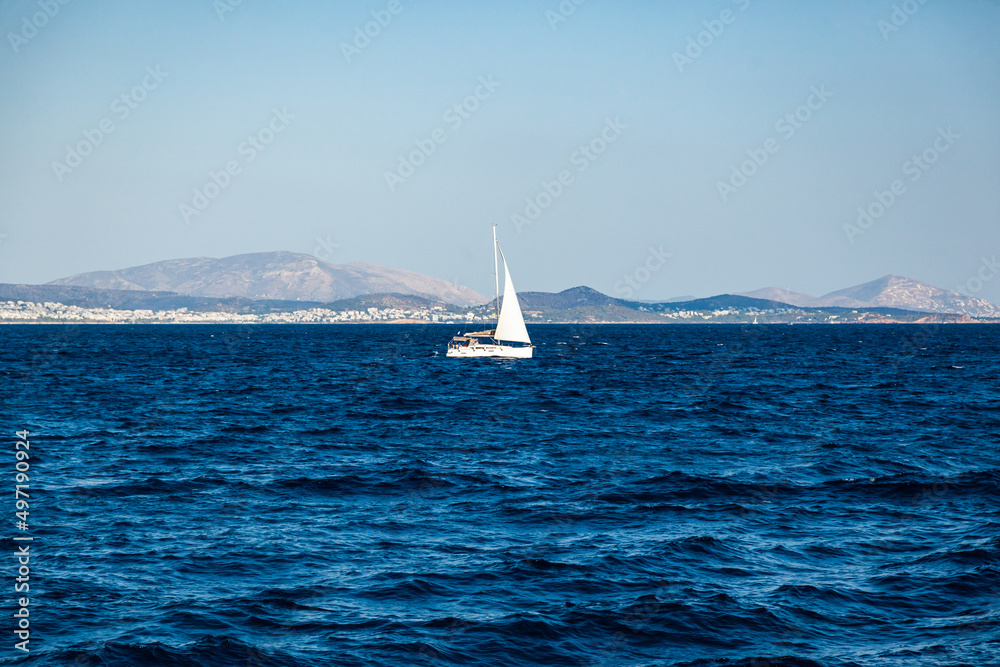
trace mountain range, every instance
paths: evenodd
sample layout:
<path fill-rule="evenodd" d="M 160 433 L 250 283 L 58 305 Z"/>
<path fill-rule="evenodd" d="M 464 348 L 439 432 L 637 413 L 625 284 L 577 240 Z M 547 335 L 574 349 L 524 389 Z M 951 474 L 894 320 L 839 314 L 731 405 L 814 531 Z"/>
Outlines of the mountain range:
<path fill-rule="evenodd" d="M 397 301 L 445 304 L 483 312 L 491 308 L 486 298 L 470 289 L 413 272 L 357 262 L 335 266 L 310 255 L 287 252 L 270 252 L 239 255 L 222 259 L 204 258 L 177 259 L 118 270 L 76 274 L 41 286 L 0 285 L 0 300 L 46 301 L 89 307 L 209 310 L 231 312 L 273 312 L 313 306 L 376 303 L 375 295 L 390 295 Z M 646 319 L 647 314 L 731 309 L 744 310 L 778 310 L 796 307 L 834 313 L 846 309 L 870 310 L 886 314 L 896 312 L 954 314 L 983 318 L 1000 318 L 1000 308 L 988 301 L 955 293 L 900 276 L 891 275 L 818 297 L 772 288 L 708 298 L 642 302 L 614 298 L 587 287 L 572 288 L 559 293 L 523 292 L 518 295 L 525 314 L 562 320 L 634 321 Z"/>
<path fill-rule="evenodd" d="M 776 288 L 765 288 L 741 294 L 746 296 L 777 301 L 801 307 L 832 307 L 855 308 L 892 307 L 931 313 L 958 313 L 976 317 L 1000 317 L 1000 307 L 985 300 L 948 291 L 917 281 L 894 275 L 888 275 L 873 281 L 832 292 L 819 298 Z"/>
<path fill-rule="evenodd" d="M 49 285 L 86 287 L 96 289 L 169 292 L 187 296 L 221 298 L 235 297 L 253 300 L 302 301 L 324 303 L 375 293 L 394 293 L 420 296 L 462 306 L 479 305 L 488 299 L 470 289 L 413 272 L 358 262 L 342 265 L 332 265 L 310 255 L 280 251 L 276 252 L 244 254 L 220 259 L 202 257 L 170 260 L 113 271 L 100 271 L 77 274 L 53 281 Z"/>
<path fill-rule="evenodd" d="M 799 307 L 782 302 L 741 295 L 727 294 L 698 299 L 658 302 L 639 302 L 614 298 L 587 287 L 579 286 L 557 293 L 531 292 L 517 293 L 520 303 L 527 317 L 536 316 L 558 322 L 654 322 L 696 320 L 729 321 L 733 322 L 746 321 L 758 314 L 765 315 L 765 321 L 832 321 L 841 317 L 843 321 L 860 321 L 869 316 L 904 318 L 894 321 L 954 321 L 952 314 L 921 317 L 927 313 L 906 309 L 882 306 L 850 308 L 838 306 L 814 307 Z M 482 311 L 488 311 L 490 306 L 481 306 Z"/>

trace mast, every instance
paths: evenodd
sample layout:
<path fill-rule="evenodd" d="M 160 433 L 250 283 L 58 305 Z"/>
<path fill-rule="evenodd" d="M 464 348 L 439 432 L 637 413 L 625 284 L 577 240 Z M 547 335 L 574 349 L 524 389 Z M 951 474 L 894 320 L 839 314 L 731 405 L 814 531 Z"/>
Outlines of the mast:
<path fill-rule="evenodd" d="M 499 297 L 499 278 L 498 269 L 497 250 L 496 227 L 495 223 L 493 226 L 494 256 L 495 272 L 494 270 L 495 284 L 495 292 L 496 314 L 497 324 L 494 330 L 495 331 L 499 323 L 500 304 Z"/>

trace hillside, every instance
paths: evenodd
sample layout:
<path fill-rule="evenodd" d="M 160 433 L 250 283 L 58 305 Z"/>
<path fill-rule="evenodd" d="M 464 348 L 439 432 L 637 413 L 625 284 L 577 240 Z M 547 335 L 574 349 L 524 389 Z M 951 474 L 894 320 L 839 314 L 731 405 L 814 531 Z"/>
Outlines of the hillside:
<path fill-rule="evenodd" d="M 779 288 L 771 287 L 756 290 L 749 292 L 739 293 L 743 296 L 779 302 L 802 307 L 813 307 L 819 305 L 819 299 L 810 295 L 793 292 Z"/>
<path fill-rule="evenodd" d="M 306 307 L 311 304 L 276 300 L 254 300 L 238 297 L 216 298 L 188 296 L 171 292 L 105 289 L 58 285 L 30 285 L 0 284 L 0 302 L 17 301 L 40 303 L 56 303 L 84 308 L 110 308 L 120 310 L 171 310 L 185 308 L 192 311 L 208 312 L 251 313 L 273 312 Z"/>
<path fill-rule="evenodd" d="M 956 313 L 977 317 L 1000 317 L 1000 307 L 985 300 L 947 291 L 919 281 L 896 275 L 886 275 L 881 278 L 862 284 L 828 293 L 820 298 L 771 287 L 743 293 L 746 296 L 769 299 L 803 307 L 822 308 L 835 307 L 852 309 L 863 308 L 891 308 L 932 313 Z"/>
<path fill-rule="evenodd" d="M 941 289 L 922 282 L 899 276 L 888 275 L 879 279 L 856 286 L 832 292 L 820 298 L 821 305 L 852 307 L 893 307 L 937 313 L 961 313 L 976 317 L 1000 317 L 1000 307 L 984 300 Z"/>
<path fill-rule="evenodd" d="M 374 293 L 392 293 L 417 295 L 461 306 L 481 304 L 487 299 L 468 288 L 413 272 L 357 262 L 344 265 L 331 265 L 309 255 L 287 252 L 270 252 L 239 255 L 220 259 L 208 258 L 175 259 L 113 271 L 101 271 L 77 274 L 53 281 L 48 285 L 75 286 L 103 289 L 170 292 L 188 296 L 219 298 L 237 297 L 254 300 L 264 299 L 289 301 L 328 302 Z"/>

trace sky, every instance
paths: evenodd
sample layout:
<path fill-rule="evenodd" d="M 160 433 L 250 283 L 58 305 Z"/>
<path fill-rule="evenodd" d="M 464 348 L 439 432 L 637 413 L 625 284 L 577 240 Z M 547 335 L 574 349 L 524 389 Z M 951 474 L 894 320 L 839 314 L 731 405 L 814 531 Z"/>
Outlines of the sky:
<path fill-rule="evenodd" d="M 268 2 L 257 0 L 0 0 L 0 283 L 42 283 L 79 272 L 118 269 L 167 259 L 281 250 L 313 254 L 334 264 L 359 261 L 412 270 L 492 294 L 492 224 L 519 290 L 556 291 L 583 284 L 615 296 L 652 300 L 745 291 L 771 286 L 818 295 L 894 273 L 1000 303 L 1000 46 L 1000 3 L 996 0 L 829 0 L 717 0 L 680 3 L 627 0 Z"/>

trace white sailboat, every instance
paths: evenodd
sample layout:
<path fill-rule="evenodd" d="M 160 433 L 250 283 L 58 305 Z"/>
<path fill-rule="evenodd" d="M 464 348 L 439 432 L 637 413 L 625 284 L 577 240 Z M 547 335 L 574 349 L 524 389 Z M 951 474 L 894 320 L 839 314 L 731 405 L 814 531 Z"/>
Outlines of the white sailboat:
<path fill-rule="evenodd" d="M 456 336 L 449 342 L 446 356 L 459 358 L 472 357 L 531 358 L 533 349 L 525 324 L 505 258 L 496 240 L 496 230 L 494 225 L 493 230 L 496 298 L 497 308 L 497 324 L 493 330 L 472 332 Z M 505 278 L 502 305 L 500 301 L 499 286 L 499 267 L 497 259 L 498 252 L 504 269 Z"/>

